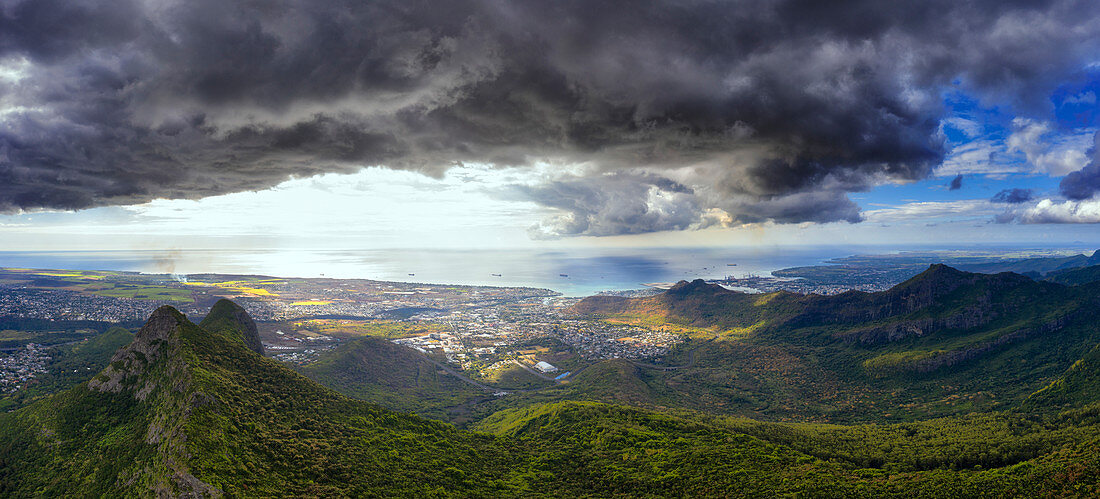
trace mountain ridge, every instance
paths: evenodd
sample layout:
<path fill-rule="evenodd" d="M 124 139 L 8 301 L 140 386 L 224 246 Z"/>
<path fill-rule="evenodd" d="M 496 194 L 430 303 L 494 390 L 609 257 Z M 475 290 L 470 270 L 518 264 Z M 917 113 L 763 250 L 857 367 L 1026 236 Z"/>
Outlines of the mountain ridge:
<path fill-rule="evenodd" d="M 1074 268 L 1050 272 L 1043 279 L 1047 281 L 1070 286 L 1084 285 L 1100 281 L 1100 265 L 1090 265 L 1092 266 Z"/>
<path fill-rule="evenodd" d="M 278 495 L 362 495 L 383 486 L 397 494 L 427 493 L 439 487 L 457 487 L 464 483 L 461 476 L 447 476 L 442 466 L 411 448 L 438 449 L 437 456 L 446 455 L 440 446 L 476 448 L 487 457 L 498 454 L 491 440 L 459 433 L 451 426 L 383 410 L 374 404 L 343 398 L 247 347 L 243 333 L 210 332 L 200 328 L 170 306 L 158 309 L 130 344 L 119 350 L 105 369 L 90 382 L 0 417 L 0 474 L 14 489 L 0 486 L 0 493 L 59 495 L 80 487 L 92 495 L 119 495 L 126 491 L 165 496 Z M 501 487 L 482 472 L 496 464 L 475 465 L 462 452 L 450 458 L 484 480 L 464 487 L 486 494 Z M 363 453 L 374 455 L 374 461 L 358 462 Z M 366 474 L 352 474 L 351 462 Z M 395 453 L 369 450 L 376 445 Z"/>
<path fill-rule="evenodd" d="M 257 326 L 252 318 L 245 309 L 230 300 L 222 298 L 215 303 L 210 311 L 198 325 L 205 330 L 225 335 L 231 339 L 242 341 L 246 347 L 260 355 L 266 354 L 260 339 Z"/>
<path fill-rule="evenodd" d="M 845 421 L 856 422 L 864 414 L 875 415 L 874 401 L 910 409 L 887 411 L 890 416 L 927 417 L 960 413 L 970 406 L 946 402 L 962 397 L 989 409 L 1022 403 L 1027 396 L 1059 377 L 1071 364 L 1100 341 L 1100 334 L 1088 319 L 1100 302 L 1100 285 L 1069 287 L 1057 283 L 1041 282 L 1014 273 L 984 274 L 965 272 L 943 265 L 931 265 L 924 272 L 888 290 L 872 293 L 853 291 L 828 296 L 788 293 L 746 294 L 696 282 L 650 297 L 614 299 L 586 298 L 573 307 L 579 317 L 620 323 L 688 325 L 713 335 L 690 347 L 698 362 L 694 368 L 650 376 L 650 386 L 662 393 L 661 399 L 705 410 L 768 418 L 811 417 L 832 418 L 846 413 Z M 687 360 L 673 351 L 674 363 Z"/>
<path fill-rule="evenodd" d="M 158 309 L 130 344 L 121 349 L 95 380 L 0 417 L 0 494 L 16 496 L 82 493 L 94 496 L 147 495 L 203 497 L 234 496 L 447 496 L 776 495 L 933 494 L 947 490 L 960 494 L 1051 494 L 1096 486 L 1058 472 L 1070 464 L 1087 473 L 1100 473 L 1100 463 L 1089 459 L 1088 438 L 1100 437 L 1095 425 L 1078 430 L 1063 421 L 1049 429 L 1011 416 L 931 422 L 915 427 L 807 427 L 726 419 L 683 411 L 671 413 L 590 402 L 557 402 L 501 411 L 479 423 L 478 429 L 492 434 L 460 431 L 449 425 L 382 409 L 377 405 L 344 397 L 251 350 L 246 344 L 243 323 L 235 334 L 207 331 L 172 308 Z M 634 381 L 640 368 L 626 361 L 615 361 L 592 377 Z M 659 395 L 640 384 L 633 391 L 643 399 Z M 994 450 L 973 435 L 996 438 Z M 985 464 L 994 469 L 956 469 Z M 928 442 L 912 440 L 912 434 L 924 435 Z"/>
<path fill-rule="evenodd" d="M 969 264 L 961 265 L 963 271 L 986 273 L 1009 272 L 1024 274 L 1033 273 L 1041 277 L 1053 272 L 1100 264 L 1100 250 L 1096 250 L 1090 255 L 1081 254 L 1065 257 L 1045 257 L 1029 258 L 1012 261 L 978 264 Z"/>

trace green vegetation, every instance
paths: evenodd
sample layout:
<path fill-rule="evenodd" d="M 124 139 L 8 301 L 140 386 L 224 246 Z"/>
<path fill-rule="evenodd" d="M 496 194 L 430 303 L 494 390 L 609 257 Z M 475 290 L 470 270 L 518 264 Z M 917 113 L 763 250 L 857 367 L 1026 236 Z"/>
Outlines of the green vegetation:
<path fill-rule="evenodd" d="M 447 418 L 459 416 L 472 432 L 340 395 L 256 352 L 252 320 L 231 302 L 219 302 L 199 326 L 164 306 L 93 380 L 0 416 L 0 496 L 58 495 L 77 490 L 86 495 L 369 496 L 904 496 L 1096 496 L 1100 489 L 1100 339 L 1086 312 L 1097 299 L 1096 287 L 1039 283 L 1013 275 L 981 276 L 937 267 L 885 293 L 850 293 L 829 298 L 788 294 L 742 295 L 695 283 L 679 285 L 665 295 L 633 300 L 599 298 L 577 307 L 607 318 L 661 316 L 674 325 L 718 332 L 751 327 L 751 333 L 691 338 L 668 356 L 666 368 L 621 359 L 594 363 L 565 383 L 497 398 L 483 396 L 424 357 L 370 335 L 350 341 L 316 363 L 300 367 L 302 373 L 356 397 L 376 400 L 385 406 Z M 881 421 L 874 424 L 820 424 L 812 421 Z M 117 330 L 102 339 L 127 337 Z"/>
<path fill-rule="evenodd" d="M 660 369 L 627 360 L 606 361 L 567 368 L 575 372 L 568 382 L 554 386 L 526 386 L 529 390 L 498 399 L 470 399 L 459 407 L 445 394 L 420 394 L 415 411 L 465 426 L 498 410 L 566 400 L 607 402 L 659 410 L 673 408 L 775 421 L 808 421 L 825 423 L 906 422 L 1012 408 L 1065 373 L 1070 366 L 1100 342 L 1100 334 L 1088 318 L 1100 292 L 1098 287 L 1067 287 L 1010 274 L 992 275 L 971 274 L 935 265 L 922 274 L 884 293 L 847 293 L 836 296 L 805 296 L 785 292 L 757 295 L 732 292 L 700 282 L 682 284 L 665 294 L 636 300 L 603 296 L 587 298 L 576 306 L 577 311 L 608 320 L 678 330 L 689 338 L 666 356 L 663 363 L 676 369 Z M 317 377 L 323 384 L 366 400 L 381 400 L 368 393 L 390 390 L 361 375 L 358 380 L 336 383 Z M 384 379 L 388 372 L 385 363 L 362 364 L 360 369 L 378 368 L 372 379 Z"/>
<path fill-rule="evenodd" d="M 191 291 L 186 289 L 159 286 L 137 285 L 122 283 L 98 283 L 82 286 L 82 290 L 97 295 L 118 298 L 126 298 L 182 302 L 192 302 Z"/>
<path fill-rule="evenodd" d="M 878 293 L 850 292 L 832 296 L 804 295 L 782 292 L 759 295 L 737 293 L 700 282 L 681 283 L 665 294 L 644 298 L 589 297 L 578 304 L 575 311 L 606 320 L 636 320 L 637 316 L 660 317 L 670 325 L 715 329 L 715 341 L 703 341 L 699 334 L 668 357 L 669 365 L 686 364 L 686 352 L 692 352 L 696 363 L 688 368 L 665 371 L 650 370 L 639 376 L 660 406 L 682 407 L 709 413 L 737 415 L 784 421 L 855 422 L 899 422 L 1001 409 L 1022 403 L 1029 395 L 1060 376 L 1100 340 L 1090 317 L 1100 294 L 1100 284 L 1069 287 L 1012 274 L 985 275 L 962 272 L 936 264 L 923 273 L 887 291 Z"/>
<path fill-rule="evenodd" d="M 140 494 L 255 495 L 423 495 L 463 489 L 472 494 L 491 495 L 508 486 L 497 478 L 506 476 L 502 450 L 493 438 L 458 431 L 447 425 L 384 410 L 374 405 L 348 399 L 323 388 L 223 335 L 206 332 L 170 308 L 161 308 L 114 363 L 90 382 L 0 417 L 0 495 L 64 495 L 76 490 L 91 496 Z"/>
<path fill-rule="evenodd" d="M 42 397 L 62 391 L 86 381 L 106 366 L 115 352 L 132 341 L 134 335 L 128 330 L 121 327 L 112 327 L 106 331 L 78 343 L 62 345 L 49 350 L 52 357 L 47 373 L 39 374 L 26 388 L 0 398 L 0 411 L 8 411 L 22 407 Z"/>
<path fill-rule="evenodd" d="M 223 337 L 232 342 L 243 344 L 251 350 L 261 355 L 265 354 L 256 324 L 245 310 L 235 303 L 227 299 L 219 299 L 205 318 L 200 322 L 199 327 L 206 331 Z"/>
<path fill-rule="evenodd" d="M 900 495 L 911 497 L 1038 495 L 1089 495 L 1097 493 L 1100 462 L 1093 449 L 1100 440 L 1100 430 L 1094 422 L 1085 423 L 1062 420 L 1045 424 L 1024 422 L 1001 415 L 972 419 L 957 419 L 905 425 L 842 427 L 780 424 L 710 418 L 696 414 L 658 413 L 602 404 L 566 402 L 503 411 L 485 419 L 476 429 L 515 439 L 542 453 L 534 466 L 551 471 L 537 481 L 539 489 L 563 495 L 571 493 L 561 483 L 583 483 L 589 494 L 764 496 L 790 494 L 815 496 Z"/>
<path fill-rule="evenodd" d="M 57 270 L 0 268 L 0 282 L 24 285 L 34 288 L 62 289 L 107 297 L 182 302 L 188 303 L 193 302 L 191 290 L 174 285 L 149 284 L 149 279 L 129 273 L 105 271 Z"/>
<path fill-rule="evenodd" d="M 296 368 L 303 374 L 326 386 L 351 397 L 371 401 L 392 410 L 415 413 L 438 419 L 449 419 L 448 408 L 492 396 L 488 392 L 447 373 L 419 353 L 383 339 L 368 336 L 354 339 L 340 346 L 331 354 L 324 356 L 316 362 Z"/>
<path fill-rule="evenodd" d="M 399 321 L 371 320 L 327 319 L 309 319 L 291 323 L 296 330 L 305 330 L 315 333 L 339 337 L 372 336 L 393 339 L 421 335 L 443 331 L 443 327 L 439 324 Z"/>
<path fill-rule="evenodd" d="M 5 349 L 22 347 L 29 343 L 39 344 L 48 346 L 82 340 L 95 332 L 85 329 L 43 330 L 23 329 L 6 329 L 0 331 L 0 347 Z"/>
<path fill-rule="evenodd" d="M 495 386 L 505 390 L 528 390 L 546 387 L 553 384 L 533 374 L 517 365 L 511 365 L 498 370 L 488 377 L 484 379 Z"/>
<path fill-rule="evenodd" d="M 1092 283 L 1100 281 L 1100 265 L 1094 265 L 1092 266 L 1063 270 L 1052 272 L 1046 275 L 1045 280 L 1066 285 L 1074 286 Z"/>
<path fill-rule="evenodd" d="M 1100 400 L 1100 344 L 1071 366 L 1064 375 L 1030 396 L 1026 402 L 1026 407 L 1035 410 L 1054 408 L 1067 409 L 1081 406 L 1082 404 Z"/>

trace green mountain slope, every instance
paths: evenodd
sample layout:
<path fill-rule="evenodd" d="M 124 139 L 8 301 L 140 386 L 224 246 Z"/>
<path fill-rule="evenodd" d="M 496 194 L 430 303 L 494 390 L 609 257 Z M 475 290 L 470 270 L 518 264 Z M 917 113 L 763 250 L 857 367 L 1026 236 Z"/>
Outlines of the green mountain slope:
<path fill-rule="evenodd" d="M 769 423 L 708 417 L 696 414 L 675 415 L 602 404 L 567 402 L 502 411 L 480 422 L 476 428 L 519 441 L 524 447 L 541 448 L 553 441 L 553 452 L 544 452 L 535 465 L 554 472 L 554 481 L 547 475 L 532 476 L 537 488 L 567 495 L 559 481 L 583 484 L 588 493 L 598 497 L 625 491 L 631 495 L 774 497 L 787 494 L 818 497 L 884 496 L 925 497 L 1076 496 L 1095 495 L 1100 474 L 1100 457 L 1094 452 L 1100 437 L 1096 419 L 1083 425 L 1063 420 L 1038 422 L 1002 414 L 938 420 L 912 424 L 842 426 Z"/>
<path fill-rule="evenodd" d="M 392 410 L 416 413 L 430 417 L 447 418 L 447 407 L 456 406 L 472 401 L 493 398 L 492 391 L 480 388 L 449 374 L 417 352 L 384 339 L 373 337 L 360 337 L 341 345 L 333 352 L 308 365 L 298 368 L 299 372 L 323 385 L 351 397 L 371 401 Z"/>
<path fill-rule="evenodd" d="M 1045 278 L 1045 280 L 1061 284 L 1073 286 L 1086 284 L 1100 281 L 1100 265 L 1093 265 L 1091 266 L 1051 272 Z"/>
<path fill-rule="evenodd" d="M 48 366 L 48 372 L 37 375 L 27 387 L 12 394 L 6 394 L 0 401 L 0 410 L 13 410 L 26 405 L 43 396 L 56 393 L 85 382 L 106 366 L 115 352 L 132 341 L 133 335 L 128 329 L 116 326 L 109 329 L 82 342 L 53 347 L 50 351 L 53 358 Z"/>
<path fill-rule="evenodd" d="M 960 266 L 965 271 L 987 273 L 1012 272 L 1021 274 L 1030 273 L 1036 273 L 1042 275 L 1057 271 L 1095 265 L 1100 264 L 1100 250 L 1094 252 L 1090 257 L 1082 254 L 1065 257 L 1047 257 L 1023 259 L 1014 261 L 980 264 L 972 264 Z"/>
<path fill-rule="evenodd" d="M 582 315 L 621 322 L 672 323 L 710 331 L 714 341 L 694 342 L 670 356 L 670 364 L 683 363 L 690 348 L 697 361 L 690 369 L 654 373 L 648 383 L 666 402 L 702 411 L 781 419 L 794 418 L 828 421 L 908 420 L 992 409 L 1017 404 L 1054 379 L 1100 341 L 1100 333 L 1090 319 L 1100 300 L 1100 286 L 1069 287 L 1009 273 L 990 275 L 965 272 L 935 264 L 921 274 L 889 290 L 876 293 L 849 292 L 831 296 L 804 295 L 782 292 L 752 295 L 727 290 L 701 281 L 680 283 L 664 294 L 635 299 L 602 297 L 585 298 L 574 309 Z"/>
<path fill-rule="evenodd" d="M 206 317 L 199 323 L 199 327 L 209 332 L 221 335 L 232 341 L 243 343 L 249 349 L 263 356 L 264 351 L 255 322 L 243 308 L 228 299 L 220 299 L 214 305 Z"/>
<path fill-rule="evenodd" d="M 526 392 L 512 392 L 508 396 L 492 399 L 468 408 L 462 418 L 449 419 L 452 423 L 470 426 L 476 426 L 487 417 L 501 411 L 566 401 L 577 401 L 600 402 L 667 410 L 669 401 L 650 385 L 656 380 L 649 372 L 624 359 L 609 359 L 596 362 L 572 376 L 568 382 Z"/>
<path fill-rule="evenodd" d="M 1025 406 L 1033 409 L 1077 407 L 1100 402 L 1100 344 L 1072 365 L 1063 376 L 1055 380 L 1029 397 Z"/>
<path fill-rule="evenodd" d="M 465 425 L 499 410 L 567 400 L 610 402 L 660 410 L 675 408 L 774 420 L 807 420 L 824 422 L 909 421 L 1012 407 L 1055 379 L 1100 340 L 1088 316 L 1100 301 L 1100 286 L 1069 287 L 1009 273 L 992 275 L 964 272 L 942 265 L 932 265 L 923 273 L 887 291 L 876 293 L 851 292 L 833 296 L 805 295 L 790 293 L 744 294 L 699 281 L 680 283 L 665 293 L 645 298 L 589 297 L 576 304 L 575 311 L 593 317 L 648 326 L 672 324 L 693 337 L 669 354 L 665 364 L 681 367 L 665 370 L 645 363 L 622 360 L 599 362 L 574 374 L 566 384 L 513 393 L 503 398 L 477 397 L 467 386 L 440 383 L 439 373 L 412 352 L 376 342 L 353 342 L 302 370 L 312 378 L 347 395 Z"/>
<path fill-rule="evenodd" d="M 412 416 L 392 413 L 370 404 L 346 399 L 261 356 L 226 334 L 206 332 L 169 307 L 162 307 L 150 319 L 131 344 L 116 353 L 110 366 L 88 383 L 3 417 L 0 439 L 0 471 L 5 495 L 60 494 L 79 489 L 90 495 L 115 495 L 136 491 L 172 495 L 362 495 L 380 491 L 423 494 L 455 487 L 488 495 L 503 485 L 491 479 L 504 473 L 491 467 L 500 461 L 492 440 Z M 227 326 L 235 319 L 232 308 L 216 309 L 206 320 Z M 454 473 L 456 464 L 466 471 Z"/>
<path fill-rule="evenodd" d="M 790 426 L 687 414 L 678 415 L 591 403 L 561 403 L 513 409 L 486 418 L 478 428 L 491 434 L 460 431 L 449 425 L 394 412 L 332 392 L 246 347 L 247 322 L 223 305 L 206 318 L 219 329 L 208 332 L 169 307 L 159 308 L 133 339 L 94 380 L 0 417 L 0 495 L 9 496 L 371 496 L 668 496 L 701 495 L 734 496 L 900 494 L 909 496 L 1095 493 L 1100 464 L 1089 446 L 1097 443 L 1096 420 L 1071 427 L 1054 420 L 1011 431 L 1012 419 L 960 420 L 928 430 Z M 1054 435 L 1021 453 L 990 460 L 955 442 L 984 440 L 991 431 L 1006 445 L 1025 442 L 1040 424 L 1050 424 Z M 637 376 L 619 362 L 591 374 L 597 379 Z M 934 457 L 957 449 L 972 458 L 953 461 Z M 970 462 L 988 463 L 997 469 L 952 470 Z M 870 449 L 901 448 L 904 452 L 852 450 L 859 438 Z M 947 436 L 921 445 L 922 432 Z M 625 393 L 647 393 L 640 385 Z"/>

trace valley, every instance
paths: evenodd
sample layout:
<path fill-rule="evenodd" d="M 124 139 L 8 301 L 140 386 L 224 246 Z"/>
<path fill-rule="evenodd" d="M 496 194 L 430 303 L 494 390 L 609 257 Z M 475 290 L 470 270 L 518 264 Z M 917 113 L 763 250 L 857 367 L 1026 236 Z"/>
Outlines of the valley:
<path fill-rule="evenodd" d="M 566 299 L 538 290 L 417 286 L 412 292 L 368 294 L 362 283 L 324 282 L 325 288 L 369 296 L 372 315 L 295 315 L 321 300 L 273 278 L 255 278 L 235 301 L 192 294 L 192 301 L 158 306 L 139 329 L 71 314 L 62 320 L 7 316 L 11 341 L 34 340 L 12 351 L 34 372 L 3 396 L 0 417 L 0 493 L 61 490 L 79 480 L 101 495 L 146 489 L 169 495 L 370 495 L 633 495 L 644 490 L 656 495 L 891 494 L 952 490 L 961 495 L 1076 494 L 1100 487 L 1100 461 L 1092 451 L 1100 442 L 1100 372 L 1096 363 L 1100 334 L 1090 320 L 1100 298 L 1094 267 L 1079 267 L 1036 278 L 1011 273 L 979 274 L 937 264 L 885 291 L 829 294 L 744 293 L 703 281 L 681 281 L 664 292 Z M 106 464 L 96 457 L 104 448 L 116 457 Z M 215 299 L 208 314 L 194 308 Z"/>

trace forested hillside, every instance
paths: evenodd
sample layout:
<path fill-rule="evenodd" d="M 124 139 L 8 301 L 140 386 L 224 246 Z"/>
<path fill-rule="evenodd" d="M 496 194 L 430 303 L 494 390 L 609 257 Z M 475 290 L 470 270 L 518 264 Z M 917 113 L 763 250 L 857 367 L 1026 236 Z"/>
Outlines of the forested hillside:
<path fill-rule="evenodd" d="M 159 308 L 129 344 L 117 351 L 109 365 L 89 382 L 0 417 L 0 494 L 12 496 L 100 495 L 285 496 L 511 496 L 706 495 L 727 496 L 822 495 L 1055 495 L 1096 493 L 1100 470 L 1100 405 L 1091 390 L 1056 390 L 1057 386 L 1095 386 L 1096 380 L 1090 356 L 1065 373 L 1065 379 L 1010 410 L 889 425 L 835 425 L 765 422 L 691 410 L 654 386 L 644 369 L 622 360 L 595 366 L 576 385 L 559 387 L 563 396 L 607 398 L 644 408 L 589 402 L 530 401 L 484 417 L 468 431 L 340 395 L 265 357 L 252 348 L 250 320 L 241 308 L 228 301 L 219 303 L 200 326 L 170 307 Z M 1057 392 L 1057 404 L 1041 402 Z M 709 346 L 725 340 L 698 340 Z"/>
<path fill-rule="evenodd" d="M 778 420 L 809 420 L 826 422 L 905 421 L 1013 407 L 1057 378 L 1100 341 L 1100 333 L 1092 318 L 1100 302 L 1100 285 L 1067 286 L 1010 273 L 989 275 L 963 272 L 935 264 L 921 274 L 889 290 L 875 293 L 851 292 L 828 296 L 787 293 L 745 294 L 698 281 L 681 283 L 662 294 L 644 298 L 589 297 L 574 306 L 580 316 L 610 321 L 643 324 L 668 323 L 692 328 L 693 337 L 669 363 L 686 364 L 690 353 L 692 366 L 674 371 L 649 370 L 647 384 L 668 403 L 703 411 Z"/>

